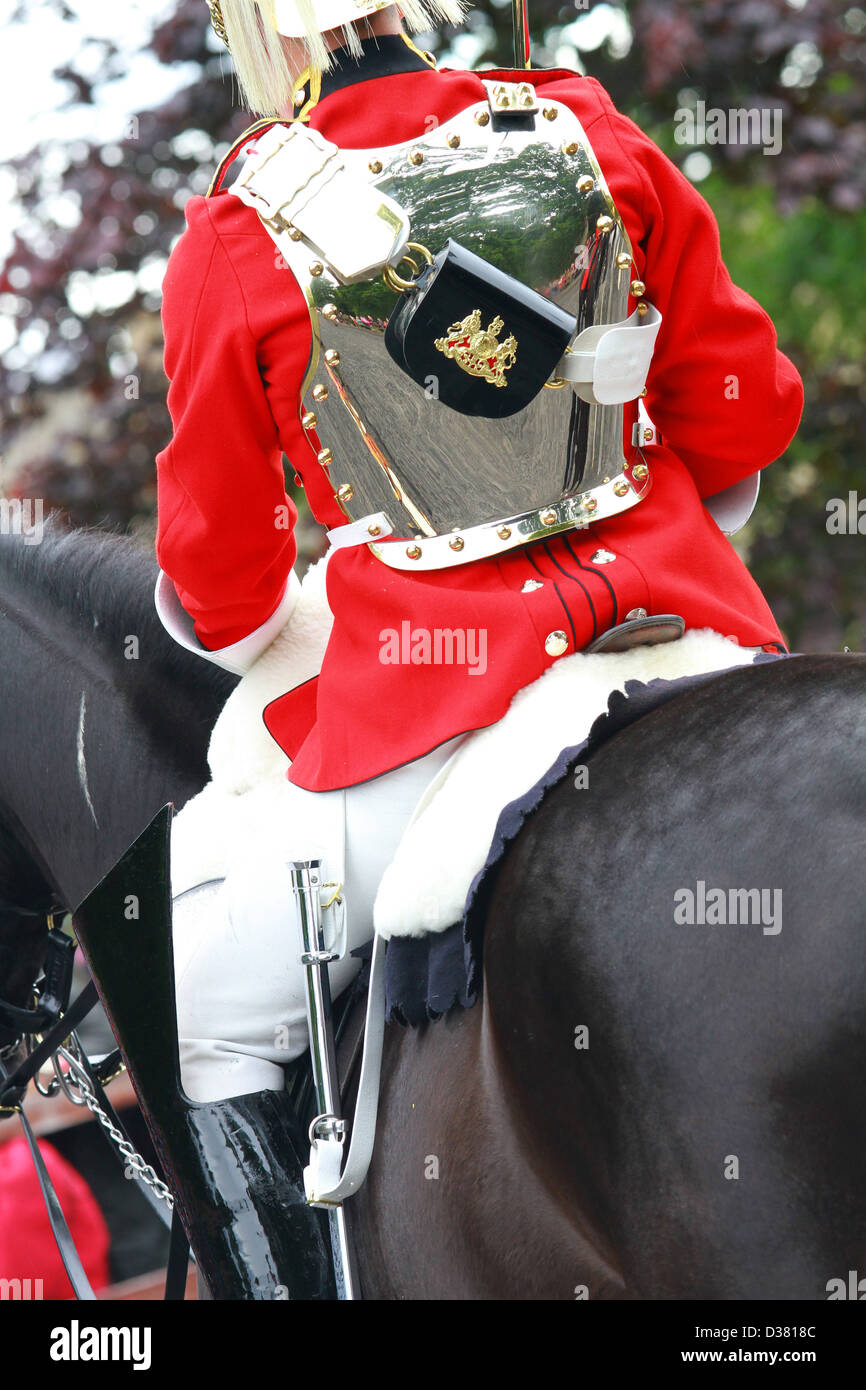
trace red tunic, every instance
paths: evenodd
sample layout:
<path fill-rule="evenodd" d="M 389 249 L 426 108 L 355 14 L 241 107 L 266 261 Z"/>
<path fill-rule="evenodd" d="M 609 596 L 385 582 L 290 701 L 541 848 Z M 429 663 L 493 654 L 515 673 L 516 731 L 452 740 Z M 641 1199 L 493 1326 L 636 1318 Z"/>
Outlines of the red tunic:
<path fill-rule="evenodd" d="M 416 758 L 453 736 L 498 721 L 515 694 L 553 664 L 544 641 L 553 630 L 565 631 L 572 654 L 635 608 L 681 614 L 689 627 L 709 627 L 755 646 L 783 641 L 763 595 L 701 501 L 760 470 L 783 453 L 799 423 L 803 397 L 799 373 L 777 347 L 772 320 L 754 300 L 733 285 L 722 261 L 715 217 L 699 193 L 632 121 L 618 113 L 597 81 L 560 70 L 531 73 L 533 84 L 575 111 L 590 139 L 634 248 L 636 272 L 664 319 L 650 370 L 646 405 L 665 443 L 650 448 L 654 485 L 645 501 L 619 517 L 471 565 L 413 574 L 388 568 L 363 546 L 339 549 L 328 563 L 328 598 L 336 619 L 320 677 L 268 706 L 266 724 L 293 761 L 289 779 L 314 791 L 354 785 Z M 300 427 L 300 387 L 310 352 L 310 326 L 303 296 L 254 211 L 223 190 L 210 198 L 192 197 L 186 207 L 187 229 L 172 252 L 164 282 L 163 322 L 173 439 L 157 458 L 159 519 L 157 554 L 204 646 L 213 651 L 238 641 L 267 620 L 281 599 L 296 552 L 291 526 L 296 514 L 283 489 L 282 452 L 304 482 L 318 518 L 333 526 L 336 513 L 322 507 L 318 441 Z M 339 146 L 361 148 L 407 141 L 486 96 L 479 75 L 426 69 L 357 82 L 330 93 L 312 111 L 309 124 Z M 484 632 L 486 666 L 382 661 L 383 633 L 416 629 Z M 617 560 L 600 567 L 589 559 L 602 546 Z M 637 407 L 625 407 L 627 450 Z M 502 71 L 483 75 L 521 81 L 527 74 Z"/>

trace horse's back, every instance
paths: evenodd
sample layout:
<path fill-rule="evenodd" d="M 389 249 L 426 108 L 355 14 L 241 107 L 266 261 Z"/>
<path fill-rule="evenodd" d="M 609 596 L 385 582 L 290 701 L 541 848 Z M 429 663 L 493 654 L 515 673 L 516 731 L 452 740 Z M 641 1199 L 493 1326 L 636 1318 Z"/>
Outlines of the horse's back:
<path fill-rule="evenodd" d="M 732 671 L 661 706 L 596 749 L 588 761 L 588 777 L 560 783 L 528 824 L 503 870 L 493 901 L 485 947 L 485 982 L 531 1122 L 543 1127 L 552 1109 L 561 1118 L 563 1163 L 580 1172 L 598 1223 L 616 1237 L 626 1284 L 641 1297 L 824 1298 L 827 1281 L 862 1263 L 866 1234 L 866 1122 L 858 1096 L 866 1058 L 866 853 L 866 657 L 798 657 Z"/>

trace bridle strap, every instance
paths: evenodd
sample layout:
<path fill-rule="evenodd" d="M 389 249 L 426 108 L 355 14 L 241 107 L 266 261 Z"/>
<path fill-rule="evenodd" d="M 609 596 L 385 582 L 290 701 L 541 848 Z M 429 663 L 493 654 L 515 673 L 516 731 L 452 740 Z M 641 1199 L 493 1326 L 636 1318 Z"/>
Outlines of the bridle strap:
<path fill-rule="evenodd" d="M 96 1296 L 90 1283 L 66 1221 L 55 1189 L 29 1122 L 22 1108 L 20 1116 L 26 1139 L 32 1157 L 53 1236 L 75 1295 L 79 1301 L 96 1301 Z"/>

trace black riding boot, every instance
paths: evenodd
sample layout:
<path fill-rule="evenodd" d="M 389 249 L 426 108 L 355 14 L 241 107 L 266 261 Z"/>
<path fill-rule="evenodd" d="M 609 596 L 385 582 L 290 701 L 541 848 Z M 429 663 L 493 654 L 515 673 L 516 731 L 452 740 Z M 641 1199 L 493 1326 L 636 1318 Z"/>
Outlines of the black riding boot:
<path fill-rule="evenodd" d="M 74 913 L 75 929 L 123 1054 L 151 1135 L 203 1277 L 214 1299 L 332 1299 L 336 1296 L 326 1217 L 305 1202 L 302 1174 L 302 1138 L 286 1092 L 265 1091 L 213 1103 L 193 1104 L 182 1094 L 179 1069 L 172 946 L 169 847 L 171 808 L 166 806 Z"/>

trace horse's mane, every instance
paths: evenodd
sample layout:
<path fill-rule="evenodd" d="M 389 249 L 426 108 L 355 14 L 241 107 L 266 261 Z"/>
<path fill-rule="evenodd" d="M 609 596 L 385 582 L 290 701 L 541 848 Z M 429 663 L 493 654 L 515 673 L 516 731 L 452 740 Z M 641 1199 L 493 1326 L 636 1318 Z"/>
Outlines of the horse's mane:
<path fill-rule="evenodd" d="M 10 604 L 23 614 L 41 618 L 48 614 L 63 621 L 67 630 L 80 630 L 90 644 L 96 643 L 103 651 L 122 662 L 124 637 L 136 633 L 148 655 L 148 665 L 157 667 L 167 681 L 194 686 L 203 693 L 227 695 L 237 680 L 219 667 L 185 651 L 164 631 L 154 608 L 154 590 L 158 569 L 154 553 L 133 537 L 102 529 L 69 527 L 57 512 L 47 516 L 38 543 L 28 543 L 22 534 L 0 534 L 0 608 Z"/>

